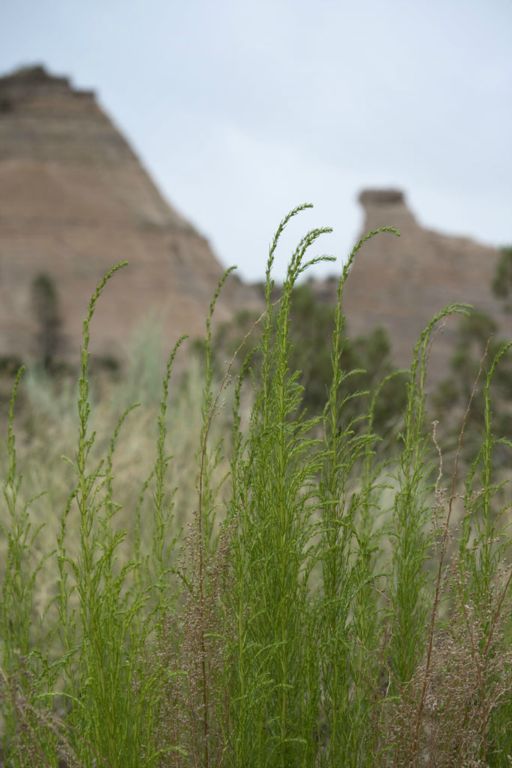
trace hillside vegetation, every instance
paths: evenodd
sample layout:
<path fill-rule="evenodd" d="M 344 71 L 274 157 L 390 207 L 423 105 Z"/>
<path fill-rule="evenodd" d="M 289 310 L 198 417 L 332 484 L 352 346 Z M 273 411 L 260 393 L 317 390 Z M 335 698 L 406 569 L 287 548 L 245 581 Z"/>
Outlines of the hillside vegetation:
<path fill-rule="evenodd" d="M 108 300 L 108 282 L 124 264 L 115 266 L 97 287 L 84 322 L 79 386 L 57 390 L 50 382 L 19 371 L 10 402 L 2 462 L 0 649 L 1 760 L 5 766 L 105 768 L 313 768 L 417 766 L 510 766 L 512 759 L 512 680 L 508 477 L 500 457 L 512 447 L 492 409 L 492 384 L 507 356 L 509 344 L 489 348 L 469 387 L 447 473 L 437 424 L 427 419 L 425 386 L 429 345 L 435 326 L 449 314 L 469 315 L 466 306 L 451 305 L 430 321 L 411 353 L 411 368 L 404 373 L 383 366 L 380 379 L 355 371 L 344 328 L 343 289 L 350 266 L 367 239 L 399 235 L 391 227 L 371 232 L 356 245 L 339 278 L 337 304 L 330 317 L 329 378 L 324 393 L 305 389 L 298 366 L 306 368 L 294 307 L 297 279 L 319 259 L 308 254 L 328 228 L 309 231 L 293 251 L 280 297 L 276 301 L 271 273 L 280 237 L 289 220 L 310 206 L 303 204 L 284 218 L 269 249 L 263 314 L 245 332 L 234 355 L 220 371 L 213 350 L 212 318 L 224 281 L 220 283 L 206 320 L 202 363 L 175 380 L 171 374 L 186 343 L 182 338 L 170 353 L 157 391 L 149 362 L 97 403 L 90 374 L 89 344 L 96 302 Z M 388 430 L 386 405 L 391 380 L 405 380 L 395 429 Z M 479 439 L 468 460 L 464 453 L 465 431 L 477 408 L 481 409 Z M 381 448 L 392 434 L 393 450 Z M 17 399 L 22 407 L 17 428 Z"/>

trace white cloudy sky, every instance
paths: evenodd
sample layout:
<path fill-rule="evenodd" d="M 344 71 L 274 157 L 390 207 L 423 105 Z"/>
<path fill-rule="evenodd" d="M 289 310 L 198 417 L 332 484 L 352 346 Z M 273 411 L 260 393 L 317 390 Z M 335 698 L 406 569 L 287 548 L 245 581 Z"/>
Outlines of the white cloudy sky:
<path fill-rule="evenodd" d="M 421 222 L 444 231 L 468 234 L 488 243 L 512 243 L 512 0 L 79 0 L 0 0 L 0 73 L 26 63 L 43 62 L 56 74 L 69 74 L 78 86 L 96 89 L 101 102 L 127 136 L 169 200 L 207 235 L 224 264 L 238 264 L 243 276 L 253 279 L 262 277 L 267 246 L 275 226 L 286 211 L 305 199 L 316 205 L 297 226 L 294 236 L 310 225 L 331 224 L 336 230 L 323 247 L 342 259 L 362 224 L 356 197 L 364 186 L 394 185 L 404 188 Z M 283 269 L 287 254 L 283 253 L 277 269 Z"/>

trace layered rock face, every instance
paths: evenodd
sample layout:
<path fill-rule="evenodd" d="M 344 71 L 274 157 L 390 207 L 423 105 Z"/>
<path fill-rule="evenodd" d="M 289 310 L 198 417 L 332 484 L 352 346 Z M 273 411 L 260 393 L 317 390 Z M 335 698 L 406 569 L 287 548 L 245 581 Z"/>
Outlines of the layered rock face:
<path fill-rule="evenodd" d="M 349 332 L 352 336 L 364 334 L 379 326 L 386 329 L 391 339 L 394 360 L 402 367 L 410 365 L 413 348 L 422 330 L 435 313 L 454 302 L 467 303 L 488 314 L 498 323 L 503 334 L 512 334 L 511 322 L 492 293 L 491 286 L 500 254 L 497 249 L 482 245 L 467 238 L 448 236 L 422 227 L 408 207 L 401 190 L 364 190 L 359 197 L 365 213 L 363 229 L 365 233 L 383 226 L 393 226 L 401 231 L 400 238 L 385 233 L 379 235 L 365 245 L 358 255 L 346 285 L 345 304 Z M 449 320 L 435 337 L 432 350 L 431 370 L 433 378 L 439 380 L 446 374 L 449 360 L 453 353 L 454 320 Z"/>
<path fill-rule="evenodd" d="M 125 259 L 130 265 L 114 277 L 99 305 L 92 333 L 93 353 L 122 360 L 124 344 L 135 327 L 150 312 L 164 325 L 167 346 L 172 344 L 183 332 L 193 336 L 202 333 L 206 311 L 222 270 L 206 240 L 165 201 L 129 146 L 97 102 L 92 92 L 75 90 L 66 78 L 50 76 L 42 67 L 32 67 L 0 78 L 0 356 L 15 356 L 25 359 L 37 356 L 37 320 L 33 305 L 33 285 L 41 274 L 54 283 L 58 293 L 63 336 L 62 354 L 75 360 L 80 348 L 81 327 L 89 298 L 100 278 L 111 265 Z M 218 306 L 219 319 L 228 319 L 237 307 L 250 305 L 257 301 L 251 289 L 232 279 Z"/>

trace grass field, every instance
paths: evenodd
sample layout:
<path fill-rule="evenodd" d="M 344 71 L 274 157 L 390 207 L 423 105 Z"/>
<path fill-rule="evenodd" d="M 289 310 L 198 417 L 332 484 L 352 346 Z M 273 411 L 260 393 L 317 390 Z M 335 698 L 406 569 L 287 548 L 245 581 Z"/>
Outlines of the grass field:
<path fill-rule="evenodd" d="M 290 304 L 296 279 L 316 260 L 307 254 L 327 229 L 308 232 L 292 255 L 279 302 L 272 301 L 272 265 L 282 231 L 306 206 L 299 206 L 282 222 L 271 245 L 267 267 L 266 302 L 256 354 L 228 366 L 221 381 L 214 374 L 211 325 L 220 285 L 206 320 L 203 363 L 190 365 L 186 377 L 171 374 L 187 343 L 180 340 L 161 369 L 152 356 L 99 398 L 89 372 L 89 340 L 96 301 L 108 301 L 108 285 L 119 265 L 99 285 L 85 320 L 79 386 L 58 386 L 35 373 L 19 374 L 11 400 L 2 457 L 0 652 L 1 762 L 6 766 L 106 768 L 293 768 L 386 766 L 510 766 L 512 762 L 512 685 L 509 504 L 506 472 L 495 469 L 494 449 L 510 445 L 506 435 L 494 435 L 490 392 L 493 375 L 508 347 L 486 362 L 474 387 L 484 391 L 484 426 L 474 462 L 462 461 L 465 417 L 461 423 L 459 448 L 445 476 L 443 451 L 426 411 L 425 381 L 430 335 L 446 314 L 468 311 L 453 305 L 431 321 L 412 352 L 398 451 L 387 461 L 372 422 L 380 389 L 360 395 L 367 406 L 355 424 L 340 393 L 345 377 L 358 375 L 343 368 L 343 288 L 351 263 L 368 238 L 396 236 L 392 229 L 369 233 L 354 249 L 341 275 L 332 342 L 332 381 L 323 413 L 316 418 L 303 411 L 300 374 L 290 369 Z"/>

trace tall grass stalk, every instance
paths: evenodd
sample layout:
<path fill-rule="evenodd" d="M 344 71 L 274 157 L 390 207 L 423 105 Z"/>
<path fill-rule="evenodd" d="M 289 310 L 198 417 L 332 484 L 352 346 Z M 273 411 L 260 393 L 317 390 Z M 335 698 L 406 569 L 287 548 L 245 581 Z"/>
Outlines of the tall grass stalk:
<path fill-rule="evenodd" d="M 152 732 L 158 704 L 158 681 L 145 659 L 151 626 L 145 614 L 148 585 L 138 589 L 133 585 L 133 572 L 142 566 L 129 551 L 123 551 L 127 533 L 115 527 L 115 516 L 119 509 L 114 497 L 112 469 L 114 455 L 124 422 L 132 409 L 125 410 L 116 426 L 105 457 L 90 461 L 97 434 L 90 429 L 91 404 L 88 366 L 90 327 L 97 302 L 108 281 L 125 263 L 120 263 L 106 274 L 93 295 L 84 324 L 78 397 L 78 442 L 75 462 L 76 484 L 63 515 L 59 541 L 61 578 L 60 619 L 65 625 L 63 632 L 67 679 L 65 694 L 70 704 L 69 722 L 72 726 L 76 750 L 84 765 L 101 763 L 111 766 L 138 766 L 143 758 L 147 766 L 156 764 L 157 754 L 152 745 Z M 163 560 L 163 540 L 166 536 L 162 476 L 167 462 L 162 443 L 166 433 L 161 421 L 164 411 L 160 415 L 159 447 L 155 499 L 154 573 L 158 586 L 165 568 Z M 75 504 L 78 515 L 79 544 L 77 557 L 72 557 L 66 552 L 72 511 Z M 70 613 L 68 604 L 77 606 Z"/>
<path fill-rule="evenodd" d="M 433 544 L 432 509 L 432 458 L 429 459 L 427 447 L 428 433 L 426 427 L 426 400 L 425 387 L 428 354 L 432 334 L 437 324 L 453 313 L 466 313 L 466 307 L 459 305 L 451 305 L 435 316 L 422 333 L 414 352 L 409 381 L 402 450 L 399 464 L 398 487 L 394 502 L 392 532 L 392 575 L 390 594 L 394 619 L 393 636 L 390 648 L 391 687 L 395 691 L 410 681 L 424 649 L 425 629 L 431 598 L 427 587 L 428 579 L 426 564 Z"/>
<path fill-rule="evenodd" d="M 319 621 L 322 628 L 322 699 L 328 739 L 325 758 L 327 765 L 339 760 L 348 766 L 359 760 L 356 742 L 360 734 L 368 728 L 368 723 L 356 722 L 361 714 L 360 706 L 352 701 L 354 673 L 355 627 L 352 618 L 354 599 L 367 581 L 373 579 L 373 572 L 367 568 L 370 564 L 366 558 L 356 556 L 356 519 L 361 501 L 370 499 L 373 480 L 370 472 L 366 472 L 360 494 L 355 493 L 354 474 L 355 467 L 362 469 L 362 458 L 367 456 L 366 470 L 375 438 L 371 431 L 357 431 L 355 420 L 345 418 L 344 408 L 348 401 L 340 398 L 340 389 L 345 378 L 358 375 L 357 371 L 343 371 L 343 345 L 345 321 L 343 310 L 343 291 L 352 265 L 358 253 L 367 241 L 384 232 L 399 235 L 393 228 L 386 227 L 369 233 L 356 244 L 343 268 L 337 290 L 337 300 L 331 350 L 332 380 L 324 416 L 325 447 L 323 455 L 319 497 L 322 512 L 319 557 L 322 568 L 322 598 Z M 369 542 L 360 541 L 360 554 Z"/>
<path fill-rule="evenodd" d="M 234 591 L 233 609 L 236 631 L 232 662 L 237 673 L 233 678 L 232 740 L 235 764 L 277 766 L 310 764 L 316 749 L 317 692 L 314 655 L 311 640 L 314 628 L 308 602 L 309 583 L 312 564 L 311 537 L 312 528 L 311 509 L 315 477 L 320 468 L 316 440 L 310 436 L 314 423 L 301 412 L 301 388 L 296 374 L 288 370 L 289 314 L 293 286 L 305 266 L 305 253 L 327 229 L 312 230 L 301 240 L 291 259 L 278 310 L 272 305 L 272 266 L 279 237 L 292 217 L 308 206 L 299 206 L 283 221 L 270 248 L 266 276 L 266 315 L 260 348 L 261 370 L 246 439 L 238 442 L 238 454 L 233 464 L 235 495 L 232 501 L 231 515 L 236 526 L 233 547 Z"/>

